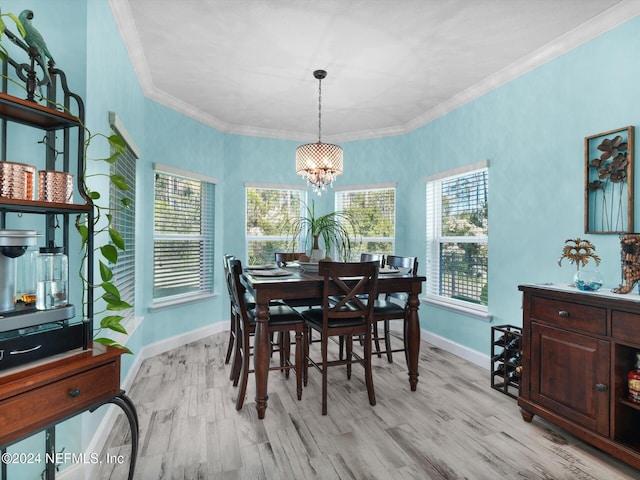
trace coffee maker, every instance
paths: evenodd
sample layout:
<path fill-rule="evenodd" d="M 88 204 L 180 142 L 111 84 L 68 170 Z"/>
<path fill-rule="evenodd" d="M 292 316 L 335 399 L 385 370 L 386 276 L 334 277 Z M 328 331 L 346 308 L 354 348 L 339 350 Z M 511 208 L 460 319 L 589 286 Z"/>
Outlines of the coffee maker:
<path fill-rule="evenodd" d="M 36 246 L 39 235 L 34 230 L 14 230 L 0 229 L 0 312 L 7 312 L 15 309 L 14 297 L 15 291 L 16 265 L 16 259 L 24 254 L 30 246 Z"/>

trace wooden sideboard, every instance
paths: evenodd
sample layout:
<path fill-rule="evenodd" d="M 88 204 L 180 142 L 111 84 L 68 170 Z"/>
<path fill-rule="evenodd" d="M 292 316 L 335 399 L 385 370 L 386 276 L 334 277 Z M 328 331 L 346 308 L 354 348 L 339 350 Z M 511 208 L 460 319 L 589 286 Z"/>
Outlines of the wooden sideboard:
<path fill-rule="evenodd" d="M 131 428 L 132 442 L 129 477 L 132 478 L 136 462 L 139 430 L 136 410 L 133 404 L 120 388 L 120 358 L 124 350 L 95 343 L 92 348 L 71 352 L 8 370 L 0 374 L 0 446 L 3 451 L 9 445 L 40 431 L 50 429 L 62 421 L 85 411 L 92 411 L 105 404 L 111 403 L 120 407 L 127 417 Z M 55 465 L 46 463 L 47 478 L 55 477 Z M 1 478 L 6 479 L 5 468 Z"/>
<path fill-rule="evenodd" d="M 640 468 L 640 405 L 628 401 L 627 374 L 635 365 L 636 352 L 640 352 L 640 297 L 636 294 L 620 295 L 609 292 L 583 292 L 571 287 L 547 285 L 519 285 L 523 294 L 523 370 L 518 401 L 524 421 L 530 422 L 537 415 L 563 428 L 577 437 L 637 468 Z"/>

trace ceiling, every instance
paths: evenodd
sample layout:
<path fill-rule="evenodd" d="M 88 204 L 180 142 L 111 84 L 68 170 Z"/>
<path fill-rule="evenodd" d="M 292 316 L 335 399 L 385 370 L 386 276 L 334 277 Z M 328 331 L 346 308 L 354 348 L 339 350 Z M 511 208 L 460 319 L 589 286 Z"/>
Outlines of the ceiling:
<path fill-rule="evenodd" d="M 313 76 L 314 69 L 326 69 L 329 75 L 322 82 L 322 140 L 337 142 L 404 134 L 485 93 L 640 13 L 639 0 L 180 0 L 111 0 L 111 5 L 146 96 L 224 132 L 300 141 L 318 140 L 318 82 Z"/>

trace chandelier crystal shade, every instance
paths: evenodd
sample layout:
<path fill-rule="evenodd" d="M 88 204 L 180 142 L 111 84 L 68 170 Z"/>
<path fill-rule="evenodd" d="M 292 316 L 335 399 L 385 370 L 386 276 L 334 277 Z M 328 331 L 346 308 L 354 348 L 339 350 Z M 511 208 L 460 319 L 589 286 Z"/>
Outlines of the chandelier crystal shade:
<path fill-rule="evenodd" d="M 319 80 L 319 89 L 318 142 L 299 146 L 296 150 L 296 173 L 306 179 L 308 183 L 312 185 L 315 192 L 319 195 L 326 190 L 327 186 L 332 186 L 337 176 L 343 173 L 343 151 L 340 146 L 321 142 L 321 80 L 326 77 L 327 73 L 323 70 L 315 70 L 314 77 Z"/>

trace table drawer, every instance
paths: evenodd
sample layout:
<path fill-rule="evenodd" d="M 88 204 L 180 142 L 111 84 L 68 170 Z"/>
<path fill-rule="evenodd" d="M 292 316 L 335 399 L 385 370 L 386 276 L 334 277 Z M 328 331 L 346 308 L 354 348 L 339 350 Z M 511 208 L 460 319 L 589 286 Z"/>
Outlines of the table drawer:
<path fill-rule="evenodd" d="M 46 427 L 52 422 L 76 413 L 100 401 L 105 400 L 117 394 L 119 390 L 119 370 L 116 361 L 67 377 L 8 398 L 0 403 L 0 445 L 9 443 L 24 434 Z"/>
<path fill-rule="evenodd" d="M 531 317 L 535 319 L 551 323 L 557 326 L 579 331 L 601 335 L 606 335 L 606 309 L 602 308 L 541 297 L 533 296 L 531 302 Z"/>
<path fill-rule="evenodd" d="M 613 310 L 612 313 L 612 337 L 616 339 L 626 340 L 637 343 L 640 336 L 640 315 L 632 313 Z"/>

